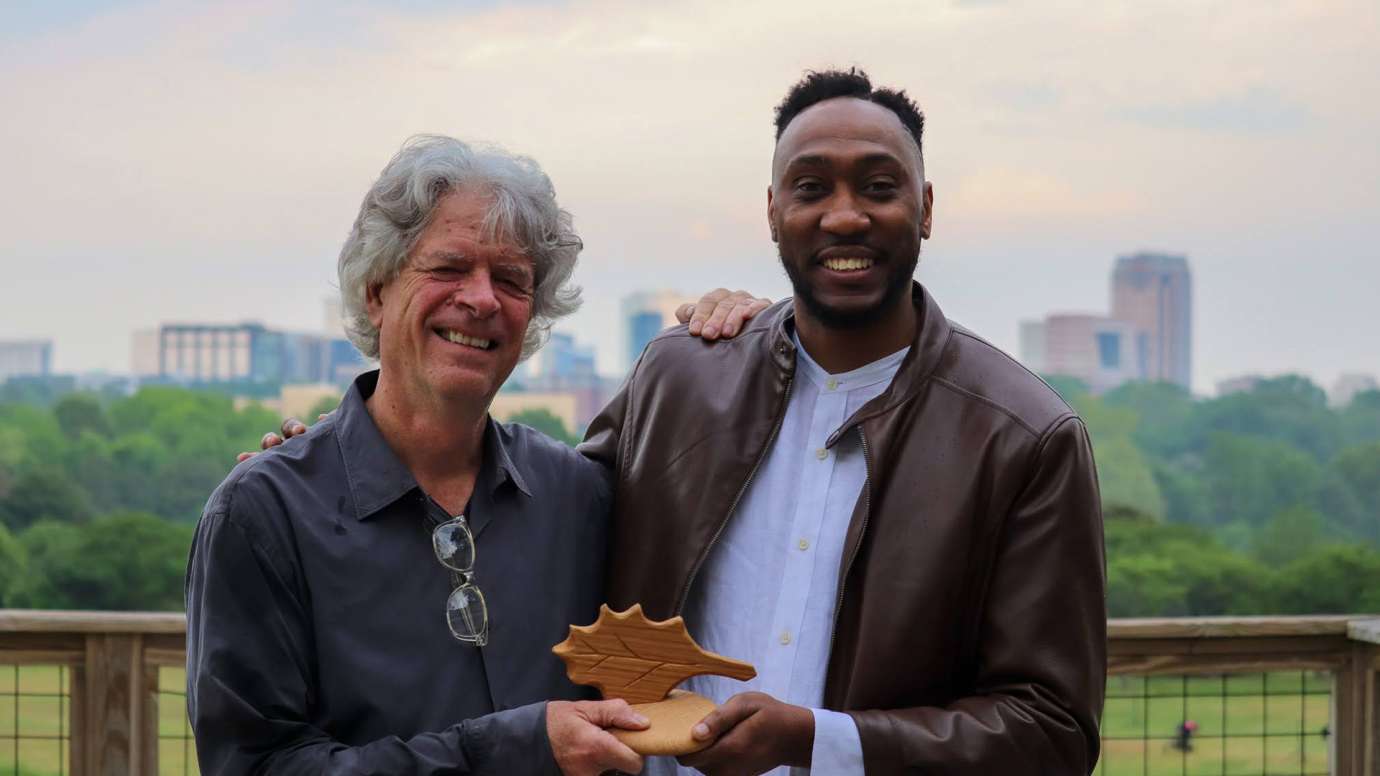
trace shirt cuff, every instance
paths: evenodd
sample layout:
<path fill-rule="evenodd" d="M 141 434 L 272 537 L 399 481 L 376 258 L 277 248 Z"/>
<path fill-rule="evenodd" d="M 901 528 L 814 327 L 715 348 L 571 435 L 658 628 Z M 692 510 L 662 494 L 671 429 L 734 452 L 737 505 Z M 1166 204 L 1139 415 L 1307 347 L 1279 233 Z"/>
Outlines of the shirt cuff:
<path fill-rule="evenodd" d="M 470 764 L 472 774 L 560 774 L 555 763 L 546 729 L 546 702 L 539 702 L 477 717 L 461 723 L 465 731 L 463 746 Z"/>
<path fill-rule="evenodd" d="M 815 724 L 812 752 L 811 772 L 835 776 L 864 776 L 864 763 L 860 737 L 855 723 L 849 714 L 822 709 L 811 709 Z"/>

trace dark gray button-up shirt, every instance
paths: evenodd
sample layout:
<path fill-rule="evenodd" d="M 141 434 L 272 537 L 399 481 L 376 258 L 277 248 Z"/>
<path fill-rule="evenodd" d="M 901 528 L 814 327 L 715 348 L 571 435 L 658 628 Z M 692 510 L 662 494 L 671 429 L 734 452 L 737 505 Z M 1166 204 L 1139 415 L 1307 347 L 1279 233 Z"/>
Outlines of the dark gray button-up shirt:
<path fill-rule="evenodd" d="M 204 774 L 511 774 L 555 771 L 545 731 L 544 699 L 591 697 L 569 682 L 549 648 L 566 637 L 568 625 L 593 622 L 602 599 L 605 534 L 612 490 L 602 470 L 567 447 L 523 426 L 488 422 L 482 464 L 467 513 L 476 541 L 475 581 L 487 599 L 491 625 L 488 647 L 476 648 L 457 641 L 448 630 L 443 609 L 453 580 L 433 555 L 429 530 L 445 517 L 383 440 L 364 404 L 378 380 L 376 372 L 359 377 L 336 412 L 305 434 L 237 466 L 208 502 L 193 543 L 187 581 L 188 641 L 188 706 Z"/>

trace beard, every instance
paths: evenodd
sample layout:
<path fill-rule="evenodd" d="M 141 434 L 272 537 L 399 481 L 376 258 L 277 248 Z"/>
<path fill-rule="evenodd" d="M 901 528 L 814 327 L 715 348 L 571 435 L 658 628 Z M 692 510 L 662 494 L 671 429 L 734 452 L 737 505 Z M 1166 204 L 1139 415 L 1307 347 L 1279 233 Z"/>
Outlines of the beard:
<path fill-rule="evenodd" d="M 883 296 L 877 303 L 865 308 L 853 310 L 842 310 L 828 305 L 821 301 L 796 263 L 786 258 L 778 245 L 779 259 L 791 283 L 795 298 L 799 300 L 810 315 L 828 328 L 839 329 L 856 329 L 868 326 L 883 318 L 900 299 L 908 295 L 919 259 L 918 254 L 908 262 L 897 264 L 889 262 L 890 271 L 886 278 Z"/>

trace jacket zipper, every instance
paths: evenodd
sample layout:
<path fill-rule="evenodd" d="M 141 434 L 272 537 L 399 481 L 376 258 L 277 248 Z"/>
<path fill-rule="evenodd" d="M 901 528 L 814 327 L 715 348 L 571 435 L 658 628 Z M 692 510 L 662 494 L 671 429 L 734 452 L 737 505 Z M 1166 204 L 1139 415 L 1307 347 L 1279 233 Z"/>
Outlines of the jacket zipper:
<path fill-rule="evenodd" d="M 864 501 L 864 512 L 858 535 L 858 541 L 841 572 L 831 628 L 829 644 L 829 654 L 831 657 L 836 639 L 837 625 L 843 602 L 848 577 L 862 543 L 870 517 L 871 476 L 872 468 L 871 458 L 862 425 L 859 423 L 858 429 L 865 466 L 866 474 L 863 493 Z"/>
<path fill-rule="evenodd" d="M 748 475 L 731 504 L 729 509 L 719 524 L 709 543 L 697 559 L 680 594 L 673 615 L 681 615 L 694 581 L 704 563 L 720 538 L 738 505 L 755 476 L 770 449 L 783 423 L 793 387 L 794 377 L 793 372 L 787 380 L 784 397 L 775 423 L 767 440 Z"/>

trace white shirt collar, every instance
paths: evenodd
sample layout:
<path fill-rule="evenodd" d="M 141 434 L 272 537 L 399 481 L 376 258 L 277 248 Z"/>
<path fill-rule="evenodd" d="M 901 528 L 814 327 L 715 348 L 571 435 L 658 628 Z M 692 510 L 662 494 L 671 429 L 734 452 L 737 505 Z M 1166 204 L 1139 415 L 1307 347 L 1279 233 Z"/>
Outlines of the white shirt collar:
<path fill-rule="evenodd" d="M 910 350 L 909 346 L 903 348 L 882 358 L 847 372 L 838 374 L 831 374 L 813 360 L 801 343 L 796 333 L 793 330 L 791 335 L 797 350 L 797 371 L 819 387 L 840 391 L 850 391 L 891 380 L 895 374 L 901 362 Z"/>

